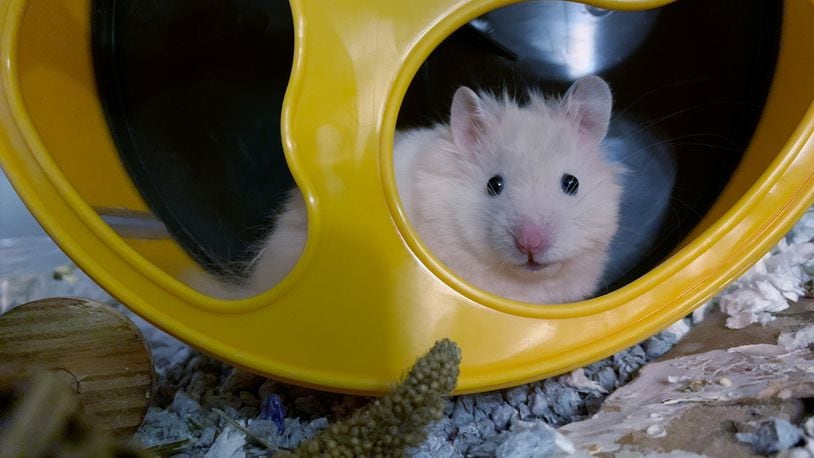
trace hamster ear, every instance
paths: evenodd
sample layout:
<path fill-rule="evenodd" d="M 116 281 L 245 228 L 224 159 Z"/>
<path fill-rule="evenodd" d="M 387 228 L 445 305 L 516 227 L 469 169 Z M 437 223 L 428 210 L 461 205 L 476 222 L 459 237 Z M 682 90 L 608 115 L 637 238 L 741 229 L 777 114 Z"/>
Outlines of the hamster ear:
<path fill-rule="evenodd" d="M 479 138 L 484 134 L 486 125 L 485 113 L 482 101 L 478 95 L 466 86 L 462 86 L 455 92 L 451 106 L 450 121 L 450 126 L 453 142 L 459 149 L 468 152 L 472 151 Z"/>
<path fill-rule="evenodd" d="M 601 77 L 590 75 L 577 79 L 567 91 L 562 102 L 566 113 L 578 123 L 580 132 L 598 142 L 605 138 L 608 130 L 612 107 L 612 95 L 608 85 Z"/>

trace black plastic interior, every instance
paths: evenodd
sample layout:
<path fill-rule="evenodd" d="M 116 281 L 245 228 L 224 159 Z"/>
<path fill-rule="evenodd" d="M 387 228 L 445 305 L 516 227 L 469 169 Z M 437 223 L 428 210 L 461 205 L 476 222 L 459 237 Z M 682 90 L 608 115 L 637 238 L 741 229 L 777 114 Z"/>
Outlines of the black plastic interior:
<path fill-rule="evenodd" d="M 250 246 L 268 231 L 273 213 L 294 183 L 281 150 L 280 112 L 293 58 L 294 34 L 289 3 L 281 0 L 115 0 L 93 2 L 92 42 L 99 93 L 115 141 L 124 164 L 149 206 L 188 252 L 204 266 L 218 273 L 228 273 L 250 257 Z"/>
<path fill-rule="evenodd" d="M 293 23 L 288 2 L 280 0 L 170 0 L 93 1 L 93 49 L 100 97 L 122 160 L 147 202 L 189 253 L 213 272 L 226 273 L 252 256 L 251 247 L 268 230 L 283 195 L 293 184 L 282 153 L 280 134 L 280 110 L 291 67 L 294 43 Z M 644 128 L 658 129 L 675 146 L 678 171 L 670 213 L 650 254 L 612 288 L 637 277 L 662 260 L 700 220 L 728 180 L 750 140 L 769 89 L 777 56 L 782 14 L 782 1 L 680 0 L 663 8 L 646 40 L 631 55 L 600 73 L 613 87 L 617 109 L 635 113 Z M 469 25 L 452 34 L 430 56 L 414 78 L 403 103 L 398 123 L 400 128 L 424 125 L 445 119 L 453 91 L 462 84 L 495 89 L 506 86 L 518 94 L 526 84 L 553 91 L 565 90 L 567 81 L 542 80 L 521 63 L 529 58 L 496 42 L 485 31 Z M 502 16 L 503 26 L 530 18 Z"/>

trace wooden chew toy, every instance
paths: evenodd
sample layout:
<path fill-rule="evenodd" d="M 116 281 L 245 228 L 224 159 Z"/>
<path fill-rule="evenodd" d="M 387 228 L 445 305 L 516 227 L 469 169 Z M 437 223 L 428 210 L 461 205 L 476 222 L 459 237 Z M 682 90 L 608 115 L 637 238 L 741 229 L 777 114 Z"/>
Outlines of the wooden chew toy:
<path fill-rule="evenodd" d="M 0 317 L 0 369 L 18 378 L 44 371 L 65 380 L 76 394 L 84 414 L 101 429 L 121 437 L 133 435 L 141 423 L 149 405 L 154 376 L 151 355 L 141 333 L 124 315 L 106 304 L 84 299 L 66 298 L 53 298 L 31 302 L 18 307 Z"/>

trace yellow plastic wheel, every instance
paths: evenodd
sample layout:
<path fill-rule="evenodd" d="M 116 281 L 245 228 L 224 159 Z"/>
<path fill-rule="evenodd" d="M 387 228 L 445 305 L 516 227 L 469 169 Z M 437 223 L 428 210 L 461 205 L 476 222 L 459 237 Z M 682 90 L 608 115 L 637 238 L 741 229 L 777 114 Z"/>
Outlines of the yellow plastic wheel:
<path fill-rule="evenodd" d="M 766 253 L 814 200 L 814 67 L 814 4 L 809 0 L 785 0 L 779 58 L 764 112 L 745 155 L 712 209 L 673 255 L 641 278 L 607 295 L 575 304 L 534 306 L 505 300 L 471 287 L 443 267 L 410 230 L 396 194 L 391 158 L 394 127 L 402 98 L 422 62 L 443 39 L 467 21 L 510 2 L 493 0 L 341 1 L 291 0 L 296 37 L 294 64 L 282 114 L 283 145 L 292 173 L 307 197 L 310 236 L 301 260 L 283 283 L 262 295 L 237 301 L 218 300 L 199 293 L 176 279 L 180 272 L 197 266 L 171 237 L 135 237 L 115 232 L 99 215 L 98 208 L 150 212 L 118 157 L 97 92 L 91 49 L 91 0 L 1 0 L 0 161 L 13 185 L 45 229 L 78 264 L 119 300 L 162 329 L 221 359 L 279 379 L 332 390 L 375 394 L 384 392 L 410 362 L 442 337 L 452 338 L 463 350 L 459 394 L 510 386 L 561 373 L 608 356 L 663 329 L 708 300 Z M 588 3 L 604 8 L 641 9 L 666 5 L 669 0 L 596 0 Z"/>

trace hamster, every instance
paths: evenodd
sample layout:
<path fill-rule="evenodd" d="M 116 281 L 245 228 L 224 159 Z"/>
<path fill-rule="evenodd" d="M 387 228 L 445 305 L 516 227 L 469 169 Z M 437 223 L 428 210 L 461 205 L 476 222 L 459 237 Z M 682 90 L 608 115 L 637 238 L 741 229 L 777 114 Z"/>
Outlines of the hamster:
<path fill-rule="evenodd" d="M 394 148 L 394 165 L 398 191 L 407 216 L 418 237 L 440 261 L 468 283 L 502 297 L 530 303 L 561 303 L 584 299 L 596 292 L 608 260 L 608 247 L 617 230 L 623 168 L 606 157 L 602 143 L 608 130 L 613 100 L 607 83 L 595 75 L 578 79 L 560 100 L 532 92 L 528 103 L 521 105 L 506 96 L 498 97 L 461 86 L 453 95 L 449 123 L 397 133 Z M 307 217 L 302 195 L 295 188 L 258 255 L 245 288 L 256 294 L 277 284 L 295 265 L 306 241 Z"/>

